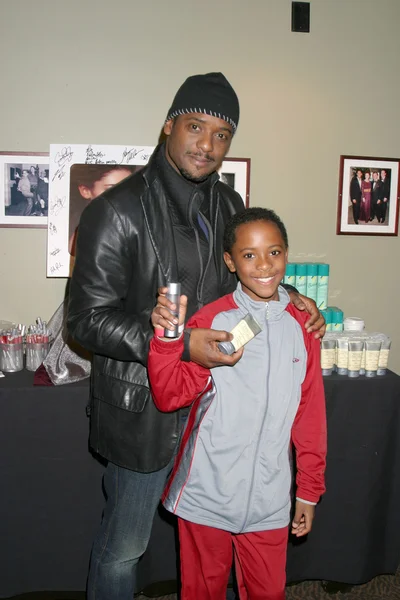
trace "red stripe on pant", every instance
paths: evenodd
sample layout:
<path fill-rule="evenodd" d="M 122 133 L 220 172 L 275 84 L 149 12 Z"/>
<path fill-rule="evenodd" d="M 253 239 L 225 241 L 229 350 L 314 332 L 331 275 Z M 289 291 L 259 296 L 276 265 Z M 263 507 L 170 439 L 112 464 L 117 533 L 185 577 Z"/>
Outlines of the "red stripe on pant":
<path fill-rule="evenodd" d="M 235 559 L 236 575 L 241 600 L 285 600 L 287 543 L 288 539 L 288 527 L 280 529 L 249 533 L 235 534 L 219 529 L 197 524 L 178 518 L 180 547 L 181 576 L 182 584 L 181 600 L 225 600 L 233 555 Z"/>

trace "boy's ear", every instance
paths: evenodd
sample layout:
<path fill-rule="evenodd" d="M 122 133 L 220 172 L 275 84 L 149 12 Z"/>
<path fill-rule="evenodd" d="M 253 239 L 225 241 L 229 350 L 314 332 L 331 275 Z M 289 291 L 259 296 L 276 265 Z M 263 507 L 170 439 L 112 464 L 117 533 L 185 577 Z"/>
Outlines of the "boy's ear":
<path fill-rule="evenodd" d="M 228 252 L 224 252 L 223 258 L 224 258 L 225 263 L 227 266 L 230 272 L 234 273 L 235 271 L 236 273 L 236 268 L 231 256 Z"/>

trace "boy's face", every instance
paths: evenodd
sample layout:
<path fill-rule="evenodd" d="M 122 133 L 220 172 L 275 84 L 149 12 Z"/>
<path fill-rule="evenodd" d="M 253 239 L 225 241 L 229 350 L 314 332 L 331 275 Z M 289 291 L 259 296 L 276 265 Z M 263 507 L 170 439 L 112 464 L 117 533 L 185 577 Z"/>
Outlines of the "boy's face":
<path fill-rule="evenodd" d="M 230 271 L 236 273 L 242 285 L 243 291 L 251 298 L 256 301 L 279 300 L 278 287 L 285 274 L 288 253 L 279 229 L 273 222 L 261 221 L 256 221 L 240 225 L 235 232 L 235 241 L 231 253 L 224 252 L 224 259 Z"/>

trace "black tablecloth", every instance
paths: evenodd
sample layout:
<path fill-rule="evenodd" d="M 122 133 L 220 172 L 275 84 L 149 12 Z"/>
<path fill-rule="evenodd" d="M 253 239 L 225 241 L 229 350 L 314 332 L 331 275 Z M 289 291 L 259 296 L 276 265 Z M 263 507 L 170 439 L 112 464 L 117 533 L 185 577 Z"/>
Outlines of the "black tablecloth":
<path fill-rule="evenodd" d="M 23 371 L 0 378 L 0 598 L 40 590 L 84 590 L 90 549 L 95 530 L 100 520 L 103 504 L 101 485 L 103 466 L 88 451 L 88 421 L 85 410 L 88 397 L 88 382 L 56 387 L 33 387 L 33 373 Z M 351 379 L 335 376 L 325 379 L 328 420 L 328 445 L 327 492 L 318 507 L 313 530 L 306 540 L 288 545 L 288 581 L 323 579 L 359 584 L 381 573 L 395 572 L 400 560 L 400 378 L 389 371 L 387 376 L 374 379 Z M 154 582 L 176 578 L 175 530 L 172 517 L 161 508 L 155 519 L 150 545 L 138 568 L 138 585 L 140 589 Z"/>

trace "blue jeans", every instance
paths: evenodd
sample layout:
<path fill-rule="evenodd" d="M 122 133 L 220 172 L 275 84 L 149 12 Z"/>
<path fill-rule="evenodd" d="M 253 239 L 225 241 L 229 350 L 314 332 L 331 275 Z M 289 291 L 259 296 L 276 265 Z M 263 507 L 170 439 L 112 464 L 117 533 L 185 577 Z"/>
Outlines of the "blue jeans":
<path fill-rule="evenodd" d="M 135 566 L 146 550 L 150 536 L 154 517 L 168 475 L 172 467 L 172 462 L 164 469 L 151 473 L 140 473 L 119 467 L 112 463 L 108 463 L 104 476 L 104 484 L 106 495 L 106 503 L 100 528 L 96 536 L 92 549 L 87 588 L 87 600 L 132 600 L 135 589 Z"/>

